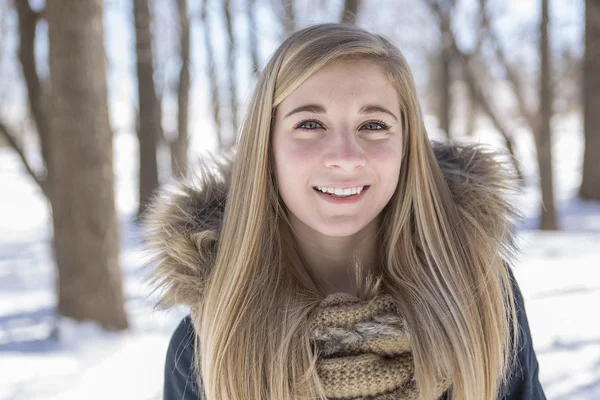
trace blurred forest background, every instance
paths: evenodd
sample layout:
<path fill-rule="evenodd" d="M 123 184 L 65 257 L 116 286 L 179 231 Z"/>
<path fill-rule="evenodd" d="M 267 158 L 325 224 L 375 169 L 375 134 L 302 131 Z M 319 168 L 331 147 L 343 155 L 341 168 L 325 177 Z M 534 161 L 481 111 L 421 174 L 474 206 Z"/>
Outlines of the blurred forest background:
<path fill-rule="evenodd" d="M 225 151 L 234 146 L 247 99 L 266 60 L 284 38 L 296 30 L 320 22 L 352 23 L 390 38 L 404 52 L 414 73 L 431 138 L 473 142 L 481 129 L 491 132 L 495 143 L 516 156 L 514 166 L 523 183 L 539 192 L 534 230 L 561 231 L 560 210 L 556 203 L 554 142 L 562 121 L 570 121 L 582 138 L 577 196 L 587 201 L 600 202 L 600 0 L 335 0 L 0 0 L 0 149 L 4 159 L 17 160 L 19 179 L 31 184 L 48 209 L 47 235 L 53 274 L 54 314 L 77 321 L 93 321 L 107 331 L 129 330 L 122 264 L 124 226 L 135 225 L 157 187 L 193 174 L 195 161 L 209 152 Z M 135 179 L 126 180 L 128 187 L 118 188 L 115 168 L 119 161 L 119 137 L 127 137 L 135 163 Z M 520 161 L 521 142 L 533 143 L 534 175 L 525 173 Z M 2 205 L 24 207 L 8 186 L 0 188 Z M 56 326 L 51 334 L 61 335 Z M 119 203 L 119 192 L 126 198 Z"/>

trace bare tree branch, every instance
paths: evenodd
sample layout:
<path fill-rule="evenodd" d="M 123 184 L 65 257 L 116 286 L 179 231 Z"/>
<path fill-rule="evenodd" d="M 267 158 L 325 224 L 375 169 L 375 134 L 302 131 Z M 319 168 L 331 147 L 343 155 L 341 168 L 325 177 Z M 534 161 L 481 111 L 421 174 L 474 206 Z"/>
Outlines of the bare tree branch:
<path fill-rule="evenodd" d="M 37 73 L 36 68 L 34 48 L 36 29 L 37 22 L 44 12 L 36 12 L 31 9 L 28 1 L 15 1 L 19 22 L 19 58 L 28 93 L 28 97 L 30 110 L 39 135 L 42 157 L 44 163 L 48 172 L 46 180 L 51 183 L 52 178 L 50 157 L 52 156 L 50 133 L 47 118 L 47 114 L 45 109 L 46 99 L 45 91 Z"/>
<path fill-rule="evenodd" d="M 458 48 L 454 35 L 451 29 L 448 29 L 446 38 L 449 46 L 457 60 L 460 61 L 463 71 L 465 80 L 477 102 L 479 103 L 483 110 L 490 119 L 498 131 L 506 138 L 508 137 L 508 128 L 504 126 L 502 120 L 492 106 L 490 102 L 485 95 L 482 88 L 478 84 L 475 75 L 470 66 L 470 62 L 471 56 L 467 54 Z M 437 3 L 431 0 L 427 0 L 427 2 L 439 18 L 441 18 L 440 12 L 441 11 Z"/>
<path fill-rule="evenodd" d="M 503 138 L 505 146 L 513 158 L 513 165 L 519 180 L 523 182 L 523 174 L 521 169 L 514 156 L 514 145 L 512 137 L 509 133 L 509 128 L 504 124 L 502 119 L 485 94 L 476 77 L 470 65 L 471 56 L 459 49 L 453 33 L 450 28 L 447 33 L 448 44 L 455 58 L 459 61 L 462 68 L 465 80 L 475 100 L 484 112 L 492 122 L 494 126 Z M 432 8 L 438 18 L 442 18 L 440 7 L 434 0 L 426 0 L 427 4 Z"/>
<path fill-rule="evenodd" d="M 516 99 L 519 111 L 527 121 L 530 129 L 533 133 L 537 132 L 538 122 L 534 112 L 532 112 L 525 99 L 525 94 L 520 80 L 518 74 L 514 68 L 509 62 L 498 38 L 491 25 L 486 7 L 487 0 L 479 0 L 481 20 L 481 26 L 486 35 L 495 54 L 500 64 L 506 73 L 506 77 L 513 90 L 514 95 Z"/>
<path fill-rule="evenodd" d="M 34 50 L 35 35 L 35 31 L 38 20 L 38 15 L 30 7 L 28 1 L 15 1 L 19 18 L 19 34 L 20 38 L 19 57 L 21 63 L 26 84 L 29 93 L 30 105 L 31 109 L 36 125 L 43 125 L 37 127 L 38 131 L 42 132 L 46 130 L 46 121 L 42 105 L 42 90 L 40 80 L 37 74 L 36 70 Z"/>
<path fill-rule="evenodd" d="M 490 100 L 487 98 L 479 84 L 469 64 L 469 57 L 459 50 L 452 36 L 452 50 L 459 60 L 462 67 L 465 80 L 475 101 L 492 122 L 497 131 L 499 132 L 503 139 L 505 146 L 513 158 L 513 165 L 518 178 L 522 182 L 524 178 L 523 173 L 515 157 L 513 137 L 508 133 L 509 129 L 502 121 L 502 119 L 492 105 Z"/>
<path fill-rule="evenodd" d="M 46 185 L 46 181 L 38 176 L 29 163 L 25 155 L 23 150 L 19 144 L 14 134 L 9 131 L 8 127 L 4 123 L 0 122 L 0 131 L 4 136 L 7 140 L 10 146 L 17 154 L 21 160 L 27 171 L 30 176 L 38 186 L 46 198 L 49 198 Z"/>

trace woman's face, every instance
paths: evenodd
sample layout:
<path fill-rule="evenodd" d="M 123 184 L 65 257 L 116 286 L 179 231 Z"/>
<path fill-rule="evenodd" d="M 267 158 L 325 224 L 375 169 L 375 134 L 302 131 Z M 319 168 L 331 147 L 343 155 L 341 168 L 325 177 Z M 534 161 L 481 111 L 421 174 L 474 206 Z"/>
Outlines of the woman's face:
<path fill-rule="evenodd" d="M 292 224 L 296 226 L 303 225 L 326 236 L 348 236 L 357 233 L 373 221 L 389 201 L 395 190 L 398 180 L 402 154 L 402 131 L 398 95 L 378 64 L 367 61 L 345 61 L 328 65 L 306 80 L 277 107 L 272 134 L 272 141 L 279 192 L 289 211 Z"/>

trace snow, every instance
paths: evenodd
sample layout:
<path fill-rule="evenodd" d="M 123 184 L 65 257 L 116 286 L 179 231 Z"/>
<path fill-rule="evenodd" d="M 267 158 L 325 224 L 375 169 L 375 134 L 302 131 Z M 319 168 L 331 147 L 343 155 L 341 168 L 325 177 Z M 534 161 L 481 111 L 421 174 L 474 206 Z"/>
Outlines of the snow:
<path fill-rule="evenodd" d="M 145 260 L 140 248 L 140 232 L 132 222 L 136 207 L 136 184 L 137 146 L 134 134 L 118 133 L 115 137 L 115 164 L 117 209 L 121 228 L 121 263 L 131 329 L 125 333 L 106 333 L 91 323 L 79 323 L 55 316 L 54 279 L 50 242 L 51 222 L 48 208 L 40 193 L 24 171 L 18 158 L 8 148 L 0 149 L 0 186 L 2 190 L 0 213 L 0 377 L 0 399 L 161 399 L 164 359 L 170 335 L 187 310 L 153 311 L 155 298 L 149 295 L 150 289 L 143 280 L 147 271 L 142 268 Z M 515 273 L 524 295 L 534 343 L 540 364 L 540 377 L 548 398 L 565 400 L 600 399 L 600 323 L 592 311 L 600 304 L 600 282 L 597 269 L 600 264 L 600 204 L 576 199 L 583 145 L 581 131 L 577 118 L 555 121 L 555 164 L 556 194 L 562 232 L 541 232 L 535 229 L 540 200 L 536 186 L 534 154 L 530 137 L 521 134 L 518 144 L 519 156 L 526 173 L 527 185 L 523 194 L 514 199 L 526 217 L 519 227 L 521 254 L 516 266 Z M 498 147 L 499 139 L 482 125 L 476 140 Z"/>

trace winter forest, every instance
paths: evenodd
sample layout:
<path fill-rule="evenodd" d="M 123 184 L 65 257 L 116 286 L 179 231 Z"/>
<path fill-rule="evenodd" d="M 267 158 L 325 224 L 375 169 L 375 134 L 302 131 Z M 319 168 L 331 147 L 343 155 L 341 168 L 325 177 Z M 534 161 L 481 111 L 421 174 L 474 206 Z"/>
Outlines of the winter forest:
<path fill-rule="evenodd" d="M 155 310 L 156 297 L 145 278 L 151 267 L 143 250 L 140 217 L 156 190 L 177 180 L 192 177 L 202 157 L 234 149 L 246 105 L 261 69 L 280 42 L 294 31 L 320 22 L 344 22 L 387 36 L 402 50 L 414 74 L 429 136 L 432 140 L 478 143 L 506 154 L 520 185 L 511 199 L 524 217 L 516 223 L 520 252 L 513 270 L 524 295 L 534 345 L 540 365 L 540 379 L 549 400 L 600 399 L 600 322 L 593 314 L 600 302 L 600 154 L 600 0 L 111 0 L 0 0 L 0 377 L 0 399 L 161 399 L 165 354 L 172 333 L 187 309 Z"/>

